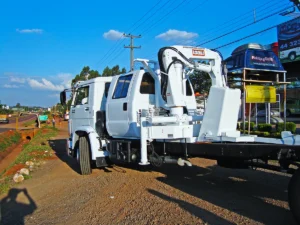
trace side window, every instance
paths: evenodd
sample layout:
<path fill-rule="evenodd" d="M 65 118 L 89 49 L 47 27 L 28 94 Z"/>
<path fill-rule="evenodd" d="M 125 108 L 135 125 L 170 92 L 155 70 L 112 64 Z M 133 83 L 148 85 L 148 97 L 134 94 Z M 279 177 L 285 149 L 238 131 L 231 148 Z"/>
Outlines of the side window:
<path fill-rule="evenodd" d="M 123 76 L 119 78 L 116 87 L 114 91 L 113 98 L 113 99 L 124 98 L 128 95 L 127 94 L 130 84 L 131 78 L 132 80 L 132 75 L 126 75 L 128 76 Z"/>
<path fill-rule="evenodd" d="M 239 60 L 239 67 L 244 67 L 245 66 L 244 63 L 244 54 L 241 54 Z"/>
<path fill-rule="evenodd" d="M 190 80 L 186 80 L 186 96 L 192 96 L 192 92 L 191 85 L 189 81 Z"/>
<path fill-rule="evenodd" d="M 226 64 L 227 68 L 230 69 L 234 67 L 234 61 L 231 59 L 227 61 Z"/>
<path fill-rule="evenodd" d="M 76 105 L 88 104 L 89 90 L 89 86 L 85 86 L 87 87 L 82 87 L 78 89 L 77 89 L 76 93 L 75 104 Z"/>
<path fill-rule="evenodd" d="M 152 76 L 147 72 L 143 75 L 140 88 L 140 93 L 143 94 L 155 94 L 155 82 Z"/>
<path fill-rule="evenodd" d="M 106 83 L 105 84 L 105 97 L 107 98 L 109 90 L 110 84 L 110 82 Z"/>

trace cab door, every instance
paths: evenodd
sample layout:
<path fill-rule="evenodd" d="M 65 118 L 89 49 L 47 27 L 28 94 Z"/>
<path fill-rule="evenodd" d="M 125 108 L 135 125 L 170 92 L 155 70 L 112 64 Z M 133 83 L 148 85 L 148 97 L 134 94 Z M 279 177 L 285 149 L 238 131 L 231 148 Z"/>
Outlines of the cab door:
<path fill-rule="evenodd" d="M 91 99 L 90 96 L 90 86 L 82 86 L 77 89 L 75 95 L 75 99 L 72 107 L 70 111 L 72 122 L 71 120 L 73 130 L 80 126 L 85 125 L 85 126 L 90 125 L 90 120 L 92 116 L 92 112 L 91 114 L 92 109 L 90 106 Z"/>
<path fill-rule="evenodd" d="M 133 77 L 133 73 L 128 75 L 123 75 L 119 77 L 115 85 L 112 95 L 109 96 L 109 100 L 107 103 L 107 128 L 110 135 L 114 137 L 124 137 L 128 131 L 129 127 L 129 119 L 128 112 L 129 106 L 128 108 L 130 93 L 131 81 Z"/>

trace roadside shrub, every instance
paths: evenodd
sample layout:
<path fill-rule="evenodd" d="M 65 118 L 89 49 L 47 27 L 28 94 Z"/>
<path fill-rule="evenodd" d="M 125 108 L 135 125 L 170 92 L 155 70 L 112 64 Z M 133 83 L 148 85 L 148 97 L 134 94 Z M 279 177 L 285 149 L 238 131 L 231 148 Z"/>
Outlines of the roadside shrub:
<path fill-rule="evenodd" d="M 250 131 L 253 131 L 254 129 L 255 123 L 254 122 L 250 122 Z M 248 122 L 245 122 L 245 129 L 247 132 L 248 128 Z M 239 129 L 242 130 L 243 130 L 243 123 L 240 123 L 240 125 Z"/>
<path fill-rule="evenodd" d="M 274 138 L 281 138 L 281 133 L 279 132 L 274 132 L 273 134 L 272 132 L 270 136 Z"/>
<path fill-rule="evenodd" d="M 257 128 L 258 131 L 267 132 L 271 132 L 272 130 L 272 125 L 270 124 L 259 124 L 258 123 Z"/>
<path fill-rule="evenodd" d="M 296 131 L 296 124 L 292 122 L 286 122 L 286 130 L 289 131 L 290 131 L 294 134 Z M 276 126 L 276 131 L 280 133 L 283 131 L 284 131 L 284 123 L 277 123 Z"/>
<path fill-rule="evenodd" d="M 269 137 L 270 135 L 270 133 L 268 132 L 263 132 L 262 135 L 264 137 Z"/>

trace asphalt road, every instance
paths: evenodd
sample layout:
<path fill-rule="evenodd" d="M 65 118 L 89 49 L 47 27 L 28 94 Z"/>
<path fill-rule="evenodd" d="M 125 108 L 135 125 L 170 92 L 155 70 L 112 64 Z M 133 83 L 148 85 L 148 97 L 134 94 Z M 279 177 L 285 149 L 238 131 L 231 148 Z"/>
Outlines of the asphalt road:
<path fill-rule="evenodd" d="M 0 126 L 0 133 L 10 130 L 12 129 L 10 128 L 1 128 Z"/>
<path fill-rule="evenodd" d="M 4 124 L 0 123 L 0 133 L 5 132 L 5 131 L 15 129 L 16 118 L 10 118 L 9 123 L 10 124 Z M 21 123 L 26 121 L 31 120 L 35 118 L 35 115 L 25 115 L 27 116 L 23 116 L 19 118 L 19 122 Z"/>

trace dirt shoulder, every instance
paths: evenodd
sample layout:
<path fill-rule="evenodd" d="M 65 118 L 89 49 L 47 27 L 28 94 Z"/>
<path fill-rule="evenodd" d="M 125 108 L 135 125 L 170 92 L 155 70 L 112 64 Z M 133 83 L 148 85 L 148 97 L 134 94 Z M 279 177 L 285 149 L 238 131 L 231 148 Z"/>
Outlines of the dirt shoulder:
<path fill-rule="evenodd" d="M 265 224 L 279 225 L 286 224 L 292 225 L 296 223 L 288 208 L 287 197 L 287 187 L 290 176 L 264 171 L 233 170 L 217 167 L 214 160 L 192 159 L 193 167 L 180 167 L 172 165 L 153 170 L 145 170 L 141 171 L 134 168 L 120 167 L 107 168 L 106 170 L 94 169 L 92 175 L 82 176 L 78 174 L 78 166 L 75 160 L 68 158 L 65 153 L 65 140 L 67 136 L 67 131 L 65 126 L 55 139 L 49 141 L 56 154 L 56 159 L 49 161 L 31 176 L 33 177 L 12 190 L 9 194 L 0 197 L 1 209 L 4 213 L 3 224 L 11 218 L 15 218 L 19 221 L 23 221 L 27 224 L 163 224 Z M 15 209 L 19 211 L 11 210 L 7 209 Z"/>

